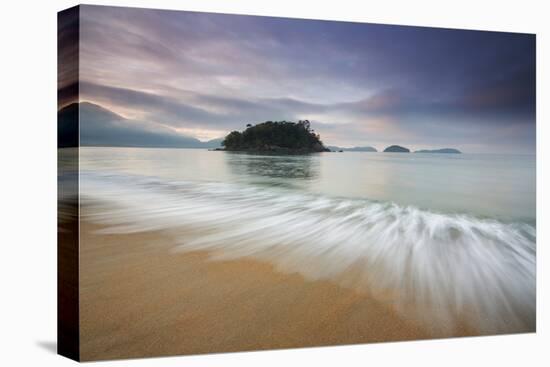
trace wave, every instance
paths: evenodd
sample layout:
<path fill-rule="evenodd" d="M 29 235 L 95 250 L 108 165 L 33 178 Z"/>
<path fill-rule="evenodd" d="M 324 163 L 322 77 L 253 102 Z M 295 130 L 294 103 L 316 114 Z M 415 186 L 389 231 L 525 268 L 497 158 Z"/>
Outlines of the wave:
<path fill-rule="evenodd" d="M 250 257 L 269 262 L 282 272 L 299 273 L 307 279 L 331 281 L 360 292 L 367 292 L 384 302 L 389 302 L 403 317 L 422 322 L 435 334 L 451 335 L 459 328 L 465 327 L 485 334 L 533 331 L 535 327 L 536 289 L 536 231 L 533 225 L 525 223 L 511 223 L 465 215 L 436 213 L 408 206 L 357 199 L 330 197 L 277 188 L 265 188 L 217 182 L 171 182 L 138 176 L 101 174 L 96 172 L 81 172 L 81 191 L 84 202 L 90 202 L 87 218 L 107 225 L 103 232 L 124 233 L 157 230 L 170 230 L 178 240 L 176 251 L 208 250 L 214 260 Z"/>

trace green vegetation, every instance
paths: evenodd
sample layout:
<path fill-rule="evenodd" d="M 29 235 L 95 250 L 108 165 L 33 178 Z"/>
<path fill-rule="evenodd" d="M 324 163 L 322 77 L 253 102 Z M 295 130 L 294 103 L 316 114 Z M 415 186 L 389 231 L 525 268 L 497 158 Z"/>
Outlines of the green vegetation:
<path fill-rule="evenodd" d="M 264 152 L 298 154 L 329 151 L 320 140 L 320 136 L 311 129 L 309 120 L 301 120 L 296 123 L 285 121 L 269 121 L 255 125 L 248 124 L 246 129 L 242 132 L 234 131 L 227 135 L 221 145 L 228 151 L 241 151 Z"/>

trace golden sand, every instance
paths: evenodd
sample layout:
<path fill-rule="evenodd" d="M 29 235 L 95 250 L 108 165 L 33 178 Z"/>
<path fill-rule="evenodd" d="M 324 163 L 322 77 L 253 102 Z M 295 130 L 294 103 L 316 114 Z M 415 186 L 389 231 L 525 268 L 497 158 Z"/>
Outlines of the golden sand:
<path fill-rule="evenodd" d="M 357 293 L 326 281 L 307 281 L 299 274 L 283 274 L 275 271 L 271 265 L 250 259 L 223 261 L 211 261 L 205 252 L 179 253 L 172 252 L 174 241 L 167 233 L 151 232 L 132 234 L 98 234 L 99 225 L 83 222 L 81 226 L 80 295 L 81 360 L 91 360 L 221 352 L 350 344 L 430 338 L 429 334 L 417 326 L 403 320 L 389 307 L 378 302 L 366 294 Z"/>

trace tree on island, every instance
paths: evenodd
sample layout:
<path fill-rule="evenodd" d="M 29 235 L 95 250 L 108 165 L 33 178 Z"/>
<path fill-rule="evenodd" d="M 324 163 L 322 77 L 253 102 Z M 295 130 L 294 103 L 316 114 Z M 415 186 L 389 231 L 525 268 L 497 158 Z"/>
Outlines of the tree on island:
<path fill-rule="evenodd" d="M 268 121 L 256 125 L 246 124 L 247 128 L 243 132 L 233 131 L 226 136 L 221 145 L 228 151 L 244 151 L 265 152 L 288 153 L 294 154 L 330 151 L 323 145 L 319 135 L 312 131 L 309 120 L 301 120 L 296 123 L 287 121 Z"/>

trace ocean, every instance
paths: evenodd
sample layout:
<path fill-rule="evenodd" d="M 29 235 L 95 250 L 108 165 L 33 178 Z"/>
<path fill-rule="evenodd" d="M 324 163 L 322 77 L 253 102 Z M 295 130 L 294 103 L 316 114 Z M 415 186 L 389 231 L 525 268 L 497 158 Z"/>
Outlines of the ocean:
<path fill-rule="evenodd" d="M 280 271 L 300 274 L 307 279 L 333 281 L 345 287 L 370 293 L 391 305 L 405 317 L 424 322 L 438 332 L 447 333 L 464 324 L 483 333 L 534 331 L 535 324 L 536 288 L 536 172 L 535 155 L 490 154 L 371 153 L 367 152 L 323 153 L 298 156 L 259 155 L 192 149 L 108 148 L 80 148 L 80 196 L 87 209 L 85 219 L 109 225 L 105 232 L 119 233 L 164 230 L 175 236 L 174 251 L 208 250 L 213 260 L 250 257 L 271 263 Z"/>

